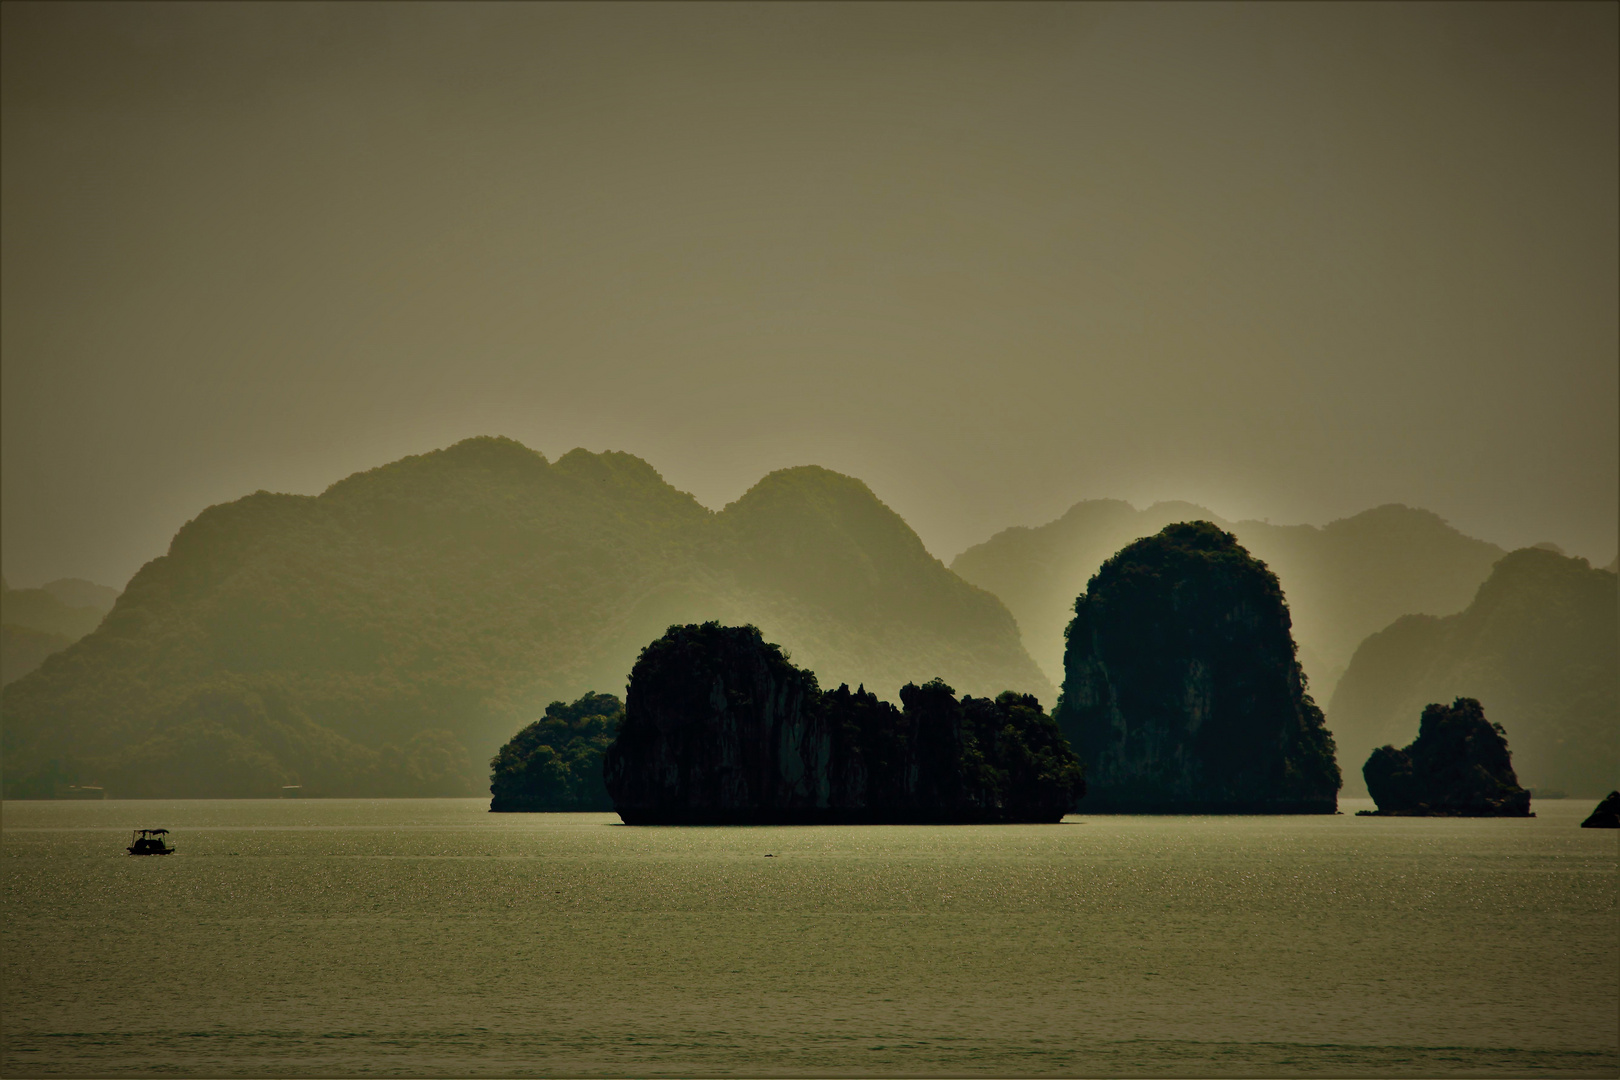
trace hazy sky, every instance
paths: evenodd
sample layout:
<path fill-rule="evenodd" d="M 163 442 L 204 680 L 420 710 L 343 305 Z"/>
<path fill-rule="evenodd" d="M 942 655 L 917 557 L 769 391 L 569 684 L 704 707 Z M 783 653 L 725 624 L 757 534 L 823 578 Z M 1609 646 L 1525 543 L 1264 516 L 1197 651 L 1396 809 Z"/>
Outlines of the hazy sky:
<path fill-rule="evenodd" d="M 1617 5 L 513 5 L 6 5 L 3 29 L 3 561 L 12 585 L 77 575 L 119 585 L 203 507 L 260 489 L 314 493 L 348 473 L 476 434 L 506 434 L 555 457 L 575 446 L 631 451 L 717 509 L 773 468 L 812 462 L 863 478 L 945 559 L 1007 525 L 1043 523 L 1080 498 L 1193 499 L 1226 516 L 1320 523 L 1392 500 L 1434 509 L 1468 533 L 1509 546 L 1549 539 L 1604 564 L 1615 555 L 1619 456 Z"/>

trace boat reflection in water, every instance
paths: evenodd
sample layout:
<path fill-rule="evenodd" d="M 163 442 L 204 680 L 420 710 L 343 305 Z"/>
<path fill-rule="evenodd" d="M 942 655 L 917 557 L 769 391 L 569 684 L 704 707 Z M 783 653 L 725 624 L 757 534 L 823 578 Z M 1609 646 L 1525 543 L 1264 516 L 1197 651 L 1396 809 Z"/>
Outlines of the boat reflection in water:
<path fill-rule="evenodd" d="M 167 844 L 164 838 L 170 831 L 164 828 L 155 829 L 136 829 L 132 835 L 132 842 L 127 851 L 133 855 L 156 855 L 172 853 L 175 849 Z"/>

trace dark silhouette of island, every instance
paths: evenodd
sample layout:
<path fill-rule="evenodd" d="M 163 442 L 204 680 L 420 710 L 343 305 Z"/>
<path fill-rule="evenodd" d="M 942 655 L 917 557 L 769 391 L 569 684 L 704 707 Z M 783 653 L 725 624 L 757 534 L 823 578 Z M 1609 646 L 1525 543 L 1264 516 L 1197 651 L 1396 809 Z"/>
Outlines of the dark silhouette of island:
<path fill-rule="evenodd" d="M 491 812 L 550 812 L 611 811 L 612 804 L 603 781 L 602 757 L 616 735 L 625 708 L 616 696 L 591 692 L 570 704 L 554 702 L 547 706 L 544 717 L 524 728 L 501 748 L 491 763 Z"/>
<path fill-rule="evenodd" d="M 1465 817 L 1530 816 L 1531 794 L 1518 785 L 1503 726 L 1487 720 L 1478 700 L 1458 697 L 1450 707 L 1432 703 L 1423 710 L 1417 739 L 1403 750 L 1387 745 L 1375 750 L 1363 766 L 1363 776 L 1378 810 L 1358 812 L 1364 816 L 1460 816 Z"/>
<path fill-rule="evenodd" d="M 797 667 L 755 627 L 709 624 L 673 626 L 644 649 L 632 670 L 623 722 L 604 760 L 604 778 L 615 809 L 627 824 L 827 824 L 1055 822 L 1072 809 L 1085 790 L 1081 769 L 1058 729 L 1033 696 L 1008 691 L 993 699 L 963 697 L 939 679 L 901 688 L 901 709 L 860 688 L 821 692 L 814 674 Z"/>
<path fill-rule="evenodd" d="M 1327 717 L 1347 760 L 1363 760 L 1376 747 L 1405 740 L 1412 720 L 1428 703 L 1466 696 L 1480 700 L 1491 716 L 1513 733 L 1516 773 L 1532 791 L 1558 790 L 1593 799 L 1620 784 L 1620 739 L 1614 719 L 1620 715 L 1620 634 L 1616 634 L 1620 595 L 1615 574 L 1541 548 L 1517 549 L 1499 561 L 1466 610 L 1448 617 L 1410 616 L 1397 620 L 1362 643 L 1332 700 Z"/>
<path fill-rule="evenodd" d="M 1340 780 L 1333 740 L 1306 688 L 1291 636 L 1289 611 L 1276 577 L 1224 530 L 1203 521 L 1169 525 L 1153 537 L 1134 542 L 1106 561 L 1074 605 L 1075 614 L 1067 632 L 1064 687 L 1054 715 L 1088 771 L 1087 812 L 1210 813 L 1335 813 Z"/>
<path fill-rule="evenodd" d="M 110 797 L 276 797 L 284 785 L 299 784 L 305 796 L 468 796 L 487 789 L 486 763 L 515 732 L 542 717 L 547 703 L 622 687 L 641 647 L 671 624 L 710 620 L 760 625 L 806 666 L 870 685 L 897 686 L 924 670 L 977 694 L 1012 686 L 1053 693 L 1021 644 L 1014 620 L 997 598 L 961 580 L 930 555 L 910 527 L 859 481 L 812 466 L 773 472 L 723 511 L 712 512 L 628 453 L 572 451 L 555 462 L 509 439 L 479 438 L 347 477 L 317 497 L 260 493 L 208 509 L 178 531 L 167 554 L 141 568 L 99 627 L 2 691 L 5 797 L 48 797 L 64 785 L 101 785 Z"/>
<path fill-rule="evenodd" d="M 1581 824 L 1582 828 L 1620 828 L 1620 789 L 1610 792 Z"/>
<path fill-rule="evenodd" d="M 1504 549 L 1464 535 L 1431 512 L 1392 503 L 1317 527 L 1247 520 L 1228 523 L 1200 506 L 1178 502 L 1159 503 L 1140 510 L 1120 500 L 1090 500 L 1074 505 L 1058 519 L 1037 527 L 1008 529 L 961 553 L 950 565 L 963 578 L 1000 596 L 1017 619 L 1030 655 L 1055 679 L 1061 679 L 1064 645 L 1062 632 L 1072 616 L 1073 600 L 1108 557 L 1127 544 L 1179 521 L 1207 520 L 1234 534 L 1243 547 L 1273 570 L 1288 596 L 1297 653 L 1319 700 L 1327 702 L 1360 641 L 1401 616 L 1422 611 L 1439 616 L 1463 610 Z M 1338 735 L 1332 710 L 1326 710 L 1329 727 Z"/>

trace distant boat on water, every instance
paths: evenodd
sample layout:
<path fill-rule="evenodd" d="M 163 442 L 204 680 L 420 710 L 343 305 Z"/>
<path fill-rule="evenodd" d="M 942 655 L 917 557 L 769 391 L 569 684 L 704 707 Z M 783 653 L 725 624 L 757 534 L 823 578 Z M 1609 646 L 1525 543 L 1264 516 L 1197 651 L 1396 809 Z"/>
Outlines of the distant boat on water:
<path fill-rule="evenodd" d="M 154 829 L 137 829 L 133 831 L 131 844 L 127 849 L 131 855 L 162 855 L 172 853 L 176 849 L 168 844 L 164 838 L 170 832 L 165 827 Z"/>

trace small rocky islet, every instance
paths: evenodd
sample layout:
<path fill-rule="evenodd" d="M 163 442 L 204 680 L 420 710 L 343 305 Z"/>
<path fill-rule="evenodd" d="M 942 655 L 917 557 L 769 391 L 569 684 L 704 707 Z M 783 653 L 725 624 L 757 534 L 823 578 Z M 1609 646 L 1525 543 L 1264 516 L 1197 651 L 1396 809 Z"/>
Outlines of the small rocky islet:
<path fill-rule="evenodd" d="M 1374 751 L 1363 767 L 1363 776 L 1378 810 L 1358 812 L 1364 816 L 1534 817 L 1530 810 L 1531 794 L 1517 783 L 1503 726 L 1488 721 L 1478 700 L 1457 698 L 1452 705 L 1430 704 L 1423 710 L 1417 739 L 1403 750 L 1387 745 Z"/>
<path fill-rule="evenodd" d="M 1590 816 L 1581 823 L 1582 828 L 1620 828 L 1620 789 L 1610 792 L 1598 805 Z"/>

